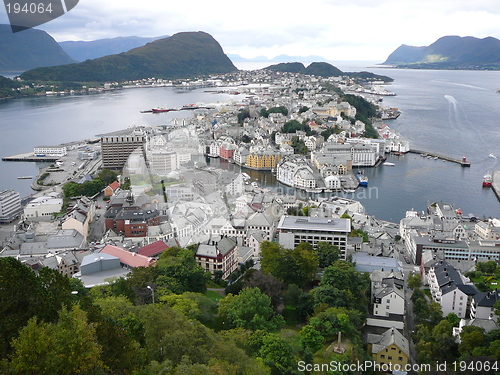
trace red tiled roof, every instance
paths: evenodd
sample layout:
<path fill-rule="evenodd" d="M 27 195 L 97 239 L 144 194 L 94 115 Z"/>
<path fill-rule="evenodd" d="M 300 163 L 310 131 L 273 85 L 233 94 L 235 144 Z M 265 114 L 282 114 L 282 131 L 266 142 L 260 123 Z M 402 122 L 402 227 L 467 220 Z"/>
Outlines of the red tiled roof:
<path fill-rule="evenodd" d="M 101 251 L 101 253 L 105 253 L 119 258 L 121 263 L 133 268 L 138 267 L 147 267 L 156 263 L 154 259 L 146 256 L 128 251 L 116 246 L 110 245 L 106 245 Z"/>
<path fill-rule="evenodd" d="M 119 186 L 120 188 L 120 185 L 118 181 L 115 181 L 113 182 L 109 185 L 107 186 L 110 187 L 113 191 L 116 190 Z"/>
<path fill-rule="evenodd" d="M 140 248 L 139 250 L 139 254 L 150 257 L 155 256 L 161 253 L 170 247 L 162 241 L 157 241 L 155 242 Z"/>

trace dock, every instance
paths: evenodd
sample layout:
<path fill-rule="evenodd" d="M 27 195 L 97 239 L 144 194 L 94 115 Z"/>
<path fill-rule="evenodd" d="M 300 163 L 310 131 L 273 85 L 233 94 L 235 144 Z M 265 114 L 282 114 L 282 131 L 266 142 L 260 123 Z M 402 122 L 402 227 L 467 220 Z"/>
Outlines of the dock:
<path fill-rule="evenodd" d="M 36 156 L 31 152 L 32 153 L 27 153 L 15 155 L 14 156 L 2 157 L 2 161 L 21 162 L 48 162 L 52 163 L 56 162 L 59 158 L 58 157 L 48 156 Z"/>
<path fill-rule="evenodd" d="M 493 171 L 492 176 L 492 183 L 491 187 L 498 199 L 500 200 L 500 170 L 495 170 L 497 171 Z"/>
<path fill-rule="evenodd" d="M 463 167 L 470 167 L 471 163 L 467 161 L 465 157 L 462 159 L 457 159 L 439 154 L 433 152 L 425 151 L 415 149 L 411 149 L 407 152 L 411 153 L 430 156 L 439 159 L 459 164 Z"/>

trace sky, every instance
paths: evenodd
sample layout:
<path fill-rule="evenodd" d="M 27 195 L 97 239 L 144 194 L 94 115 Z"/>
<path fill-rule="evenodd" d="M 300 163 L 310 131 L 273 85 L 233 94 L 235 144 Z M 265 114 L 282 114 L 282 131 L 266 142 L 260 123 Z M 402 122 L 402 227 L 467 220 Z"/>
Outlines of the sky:
<path fill-rule="evenodd" d="M 204 31 L 212 35 L 220 44 L 226 54 L 237 54 L 245 58 L 263 56 L 270 58 L 284 54 L 292 56 L 321 56 L 332 61 L 345 60 L 384 61 L 390 53 L 402 44 L 417 46 L 429 45 L 441 37 L 448 35 L 471 36 L 482 38 L 490 36 L 500 39 L 500 2 L 496 0 L 313 0 L 298 2 L 287 0 L 254 0 L 250 1 L 218 0 L 201 0 L 179 1 L 151 0 L 132 1 L 116 0 L 80 0 L 77 6 L 59 18 L 37 27 L 47 32 L 58 41 L 77 40 L 92 40 L 122 36 L 141 36 L 148 37 L 170 35 L 183 31 Z M 0 12 L 0 23 L 8 23 L 6 11 L 4 7 Z"/>

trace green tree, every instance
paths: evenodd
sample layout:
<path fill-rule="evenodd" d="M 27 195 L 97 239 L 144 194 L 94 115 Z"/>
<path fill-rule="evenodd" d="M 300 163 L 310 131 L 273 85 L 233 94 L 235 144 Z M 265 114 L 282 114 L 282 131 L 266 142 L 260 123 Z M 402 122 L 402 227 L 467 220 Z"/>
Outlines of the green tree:
<path fill-rule="evenodd" d="M 460 318 L 454 313 L 450 313 L 446 316 L 446 320 L 450 323 L 452 327 L 458 327 L 458 326 L 460 322 Z"/>
<path fill-rule="evenodd" d="M 28 267 L 12 257 L 0 258 L 0 353 L 3 358 L 10 350 L 11 340 L 18 334 L 19 330 L 27 324 L 30 319 L 36 316 L 40 319 L 49 322 L 57 321 L 57 313 L 64 304 L 68 305 L 72 303 L 71 286 L 68 278 L 63 276 L 55 270 L 45 268 L 41 270 L 38 276 Z"/>
<path fill-rule="evenodd" d="M 422 286 L 422 282 L 421 275 L 418 273 L 411 273 L 408 277 L 407 284 L 409 288 L 413 290 L 416 289 L 420 288 Z"/>
<path fill-rule="evenodd" d="M 271 373 L 274 375 L 280 375 L 295 374 L 296 361 L 294 359 L 291 346 L 287 341 L 273 334 L 266 334 L 262 340 L 262 345 L 259 351 L 259 356 L 263 359 L 265 364 L 271 368 Z"/>
<path fill-rule="evenodd" d="M 224 323 L 225 328 L 229 329 L 233 328 L 240 327 L 252 330 L 258 330 L 262 329 L 270 331 L 276 330 L 280 328 L 284 325 L 284 318 L 280 315 L 276 315 L 274 310 L 271 305 L 271 298 L 265 295 L 257 288 L 245 288 L 236 296 L 230 294 L 223 299 L 219 301 L 219 314 Z"/>
<path fill-rule="evenodd" d="M 320 332 L 310 325 L 305 325 L 299 333 L 301 343 L 304 350 L 308 348 L 314 353 L 322 348 L 324 339 Z"/>
<path fill-rule="evenodd" d="M 118 173 L 115 171 L 107 169 L 102 169 L 98 174 L 98 178 L 103 181 L 106 185 L 108 185 L 115 181 L 117 181 Z"/>
<path fill-rule="evenodd" d="M 269 274 L 265 274 L 258 270 L 252 269 L 249 278 L 245 277 L 243 284 L 245 288 L 251 288 L 258 287 L 262 293 L 270 297 L 272 305 L 276 309 L 281 305 L 282 301 L 282 295 L 284 287 L 283 283 L 279 280 L 273 276 Z"/>
<path fill-rule="evenodd" d="M 178 249 L 175 256 L 171 256 L 172 252 L 164 252 L 160 257 L 155 268 L 156 278 L 156 284 L 160 287 L 177 294 L 183 293 L 187 291 L 201 293 L 205 293 L 206 289 L 206 284 L 211 278 L 210 274 L 205 272 L 197 263 L 191 250 L 183 249 Z"/>
<path fill-rule="evenodd" d="M 238 112 L 237 118 L 238 120 L 238 124 L 242 125 L 243 124 L 245 119 L 248 118 L 250 118 L 250 112 L 247 110 L 240 110 L 242 111 Z"/>
<path fill-rule="evenodd" d="M 311 245 L 307 243 L 301 243 L 294 249 L 285 249 L 277 243 L 265 241 L 261 245 L 261 265 L 264 273 L 269 273 L 282 281 L 286 284 L 295 284 L 299 286 L 303 286 L 312 281 L 317 271 L 318 265 L 318 258 L 317 254 L 313 249 Z"/>
<path fill-rule="evenodd" d="M 466 358 L 473 355 L 473 351 L 475 348 L 483 346 L 485 338 L 484 335 L 484 331 L 482 328 L 471 326 L 465 326 L 460 334 L 461 342 L 459 345 L 458 349 L 462 357 Z"/>
<path fill-rule="evenodd" d="M 316 250 L 318 254 L 319 267 L 324 268 L 329 266 L 339 259 L 339 251 L 338 246 L 332 244 L 327 242 L 321 241 L 316 246 Z"/>
<path fill-rule="evenodd" d="M 104 365 L 101 358 L 102 347 L 98 344 L 95 329 L 95 324 L 88 323 L 86 313 L 76 305 L 70 310 L 63 308 L 59 315 L 59 322 L 54 324 L 39 322 L 35 318 L 31 319 L 27 326 L 21 330 L 19 337 L 13 341 L 14 352 L 12 356 L 12 368 L 23 373 L 58 374 L 104 374 Z"/>
<path fill-rule="evenodd" d="M 364 293 L 369 284 L 369 276 L 356 271 L 353 264 L 342 260 L 337 260 L 330 266 L 324 269 L 323 276 L 321 280 L 320 286 L 328 285 L 336 288 L 344 293 L 345 303 L 350 307 L 359 306 L 360 300 L 362 301 L 366 298 Z"/>
<path fill-rule="evenodd" d="M 304 140 L 303 139 L 299 139 L 299 137 L 295 136 L 291 138 L 293 139 L 292 140 L 291 145 L 294 150 L 295 155 L 296 154 L 307 155 L 309 152 L 309 150 L 305 144 Z"/>

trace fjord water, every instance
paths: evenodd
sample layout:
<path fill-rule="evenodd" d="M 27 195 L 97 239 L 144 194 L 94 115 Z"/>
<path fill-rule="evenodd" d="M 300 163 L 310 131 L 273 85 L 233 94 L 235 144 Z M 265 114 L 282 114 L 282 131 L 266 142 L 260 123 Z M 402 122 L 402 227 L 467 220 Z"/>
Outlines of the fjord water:
<path fill-rule="evenodd" d="M 424 210 L 430 201 L 445 201 L 453 204 L 466 214 L 473 213 L 479 217 L 500 216 L 500 205 L 492 190 L 481 187 L 483 174 L 500 168 L 500 94 L 495 92 L 500 86 L 500 72 L 404 70 L 373 67 L 363 68 L 358 61 L 357 65 L 335 65 L 344 71 L 366 70 L 392 77 L 396 80 L 386 88 L 396 93 L 396 97 L 384 97 L 383 106 L 398 107 L 403 112 L 398 119 L 387 121 L 388 125 L 397 130 L 416 148 L 458 158 L 465 155 L 472 164 L 471 168 L 463 168 L 459 165 L 410 154 L 400 157 L 390 156 L 389 160 L 396 165 L 363 169 L 370 180 L 370 189 L 361 189 L 349 196 L 359 200 L 366 206 L 366 212 L 384 220 L 399 221 L 408 209 Z M 139 112 L 158 106 L 179 107 L 185 104 L 198 102 L 213 103 L 240 99 L 231 95 L 206 93 L 204 89 L 185 91 L 169 88 L 142 88 L 92 95 L 19 99 L 0 103 L 0 144 L 1 156 L 29 152 L 37 145 L 51 145 L 94 137 L 96 135 L 136 125 L 167 125 L 173 117 L 190 116 L 192 112 L 188 111 L 155 114 Z M 0 189 L 16 189 L 23 196 L 31 193 L 28 180 L 17 180 L 17 176 L 36 175 L 35 164 L 0 162 Z M 264 186 L 275 187 L 275 179 L 269 174 L 254 174 Z M 498 154 L 498 159 L 489 157 L 489 153 Z"/>
<path fill-rule="evenodd" d="M 482 178 L 484 174 L 500 168 L 500 93 L 495 92 L 500 86 L 500 71 L 447 71 L 380 69 L 372 69 L 375 73 L 387 75 L 396 79 L 388 89 L 396 93 L 396 97 L 384 97 L 383 106 L 398 107 L 402 113 L 398 119 L 385 122 L 392 128 L 396 129 L 405 138 L 409 140 L 412 148 L 435 152 L 444 155 L 460 159 L 464 156 L 472 163 L 470 168 L 464 168 L 457 164 L 424 158 L 419 155 L 409 154 L 402 157 L 391 156 L 389 161 L 396 163 L 394 167 L 386 166 L 365 170 L 370 180 L 370 184 L 377 187 L 380 199 L 369 199 L 364 203 L 368 213 L 376 212 L 379 217 L 389 220 L 399 220 L 408 209 L 424 210 L 429 202 L 438 201 L 445 201 L 461 209 L 466 214 L 472 213 L 481 218 L 500 215 L 500 204 L 491 189 L 482 188 Z M 494 154 L 498 159 L 488 156 Z"/>

